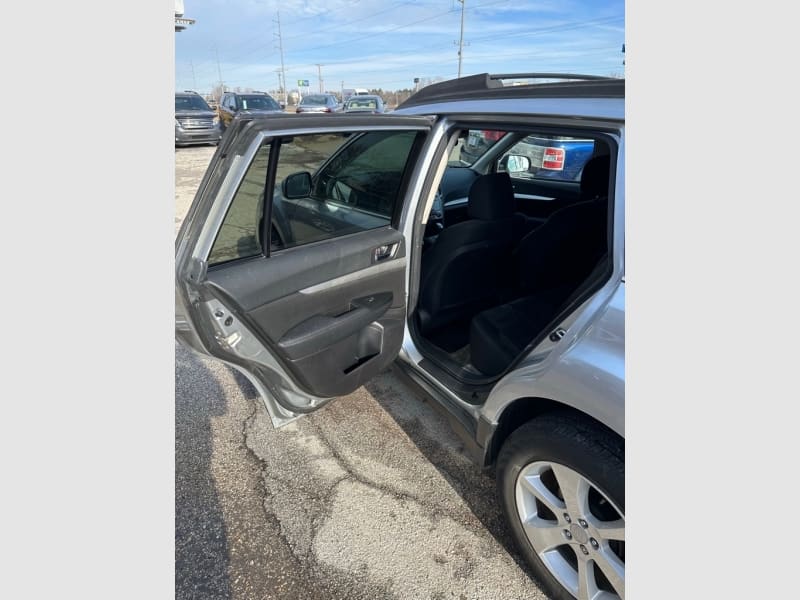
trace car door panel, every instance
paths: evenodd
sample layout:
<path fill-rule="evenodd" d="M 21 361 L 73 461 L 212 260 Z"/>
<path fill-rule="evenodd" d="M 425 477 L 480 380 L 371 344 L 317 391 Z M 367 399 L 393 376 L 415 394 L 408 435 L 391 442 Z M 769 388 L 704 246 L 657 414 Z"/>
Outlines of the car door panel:
<path fill-rule="evenodd" d="M 408 155 L 403 184 L 396 189 L 397 202 L 404 202 L 408 181 L 431 127 L 431 119 L 415 117 L 325 117 L 324 124 L 311 116 L 302 127 L 291 117 L 276 117 L 264 120 L 246 118 L 233 120 L 229 138 L 214 158 L 176 244 L 176 325 L 176 335 L 190 347 L 236 366 L 254 383 L 263 397 L 276 426 L 323 406 L 329 399 L 350 393 L 389 365 L 396 357 L 403 342 L 406 314 L 406 242 L 396 222 L 352 233 L 338 225 L 337 236 L 206 266 L 216 233 L 222 228 L 221 216 L 227 213 L 238 185 L 260 148 L 278 138 L 342 131 L 377 131 L 418 132 Z M 275 165 L 270 163 L 265 189 L 276 190 Z M 354 224 L 362 223 L 362 215 L 353 215 Z M 306 208 L 306 215 L 320 214 Z"/>
<path fill-rule="evenodd" d="M 220 297 L 234 303 L 240 316 L 273 352 L 305 391 L 323 397 L 347 394 L 387 366 L 394 358 L 394 353 L 379 360 L 382 349 L 401 345 L 405 313 L 405 292 L 404 271 L 406 260 L 402 235 L 394 229 L 387 227 L 315 244 L 316 248 L 303 246 L 286 250 L 267 258 L 259 258 L 208 272 L 208 281 Z M 374 250 L 384 246 L 397 246 L 394 256 L 374 264 Z"/>

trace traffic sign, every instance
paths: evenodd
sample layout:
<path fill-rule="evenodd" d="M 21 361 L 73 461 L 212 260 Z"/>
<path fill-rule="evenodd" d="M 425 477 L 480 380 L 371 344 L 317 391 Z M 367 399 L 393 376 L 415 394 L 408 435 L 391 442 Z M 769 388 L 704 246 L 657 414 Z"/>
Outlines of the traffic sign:
<path fill-rule="evenodd" d="M 301 79 L 297 80 L 297 85 L 300 87 L 309 87 L 309 80 L 299 80 Z"/>

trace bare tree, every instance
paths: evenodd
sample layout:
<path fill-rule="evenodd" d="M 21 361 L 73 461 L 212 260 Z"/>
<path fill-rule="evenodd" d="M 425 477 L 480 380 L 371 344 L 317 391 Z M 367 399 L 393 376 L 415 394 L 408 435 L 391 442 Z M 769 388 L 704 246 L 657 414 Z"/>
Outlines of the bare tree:
<path fill-rule="evenodd" d="M 222 85 L 218 84 L 219 85 L 215 85 L 212 89 L 211 95 L 213 99 L 217 102 L 219 102 L 224 91 L 224 87 Z"/>

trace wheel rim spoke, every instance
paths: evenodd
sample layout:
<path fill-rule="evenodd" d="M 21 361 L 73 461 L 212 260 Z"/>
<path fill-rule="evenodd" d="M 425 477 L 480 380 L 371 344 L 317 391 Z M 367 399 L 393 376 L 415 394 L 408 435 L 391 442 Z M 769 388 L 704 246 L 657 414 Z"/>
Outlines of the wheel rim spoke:
<path fill-rule="evenodd" d="M 625 541 L 625 527 L 624 520 L 620 519 L 613 521 L 600 521 L 592 518 L 590 521 L 591 525 L 604 540 Z"/>
<path fill-rule="evenodd" d="M 553 494 L 544 484 L 541 479 L 540 474 L 536 473 L 533 473 L 520 477 L 519 482 L 522 485 L 523 489 L 534 496 L 556 515 L 563 512 L 566 507 L 565 503 Z"/>
<path fill-rule="evenodd" d="M 562 493 L 563 498 L 569 512 L 575 515 L 584 515 L 588 513 L 588 496 L 590 485 L 586 479 L 573 470 L 558 464 L 552 464 L 552 469 Z"/>
<path fill-rule="evenodd" d="M 608 548 L 602 548 L 594 554 L 594 561 L 620 598 L 624 599 L 625 587 L 624 577 L 625 575 L 624 563 Z"/>
<path fill-rule="evenodd" d="M 542 519 L 537 516 L 533 516 L 522 523 L 525 531 L 533 546 L 535 540 L 534 549 L 540 554 L 550 551 L 566 543 L 563 533 L 563 528 L 551 521 Z"/>
<path fill-rule="evenodd" d="M 579 560 L 577 577 L 578 581 L 578 596 L 579 600 L 589 600 L 593 598 L 597 590 L 593 571 L 590 564 L 583 560 Z"/>

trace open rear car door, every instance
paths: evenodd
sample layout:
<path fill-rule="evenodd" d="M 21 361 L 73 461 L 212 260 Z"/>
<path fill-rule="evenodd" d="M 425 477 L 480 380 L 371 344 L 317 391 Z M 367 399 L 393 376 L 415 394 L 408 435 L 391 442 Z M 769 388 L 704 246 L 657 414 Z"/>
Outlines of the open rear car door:
<path fill-rule="evenodd" d="M 406 316 L 406 276 L 408 249 L 399 226 L 403 206 L 412 192 L 410 182 L 418 179 L 432 123 L 429 118 L 415 117 L 338 115 L 235 118 L 210 164 L 176 240 L 176 337 L 182 344 L 241 370 L 261 393 L 276 427 L 324 405 L 329 399 L 350 393 L 390 364 L 401 350 Z"/>

